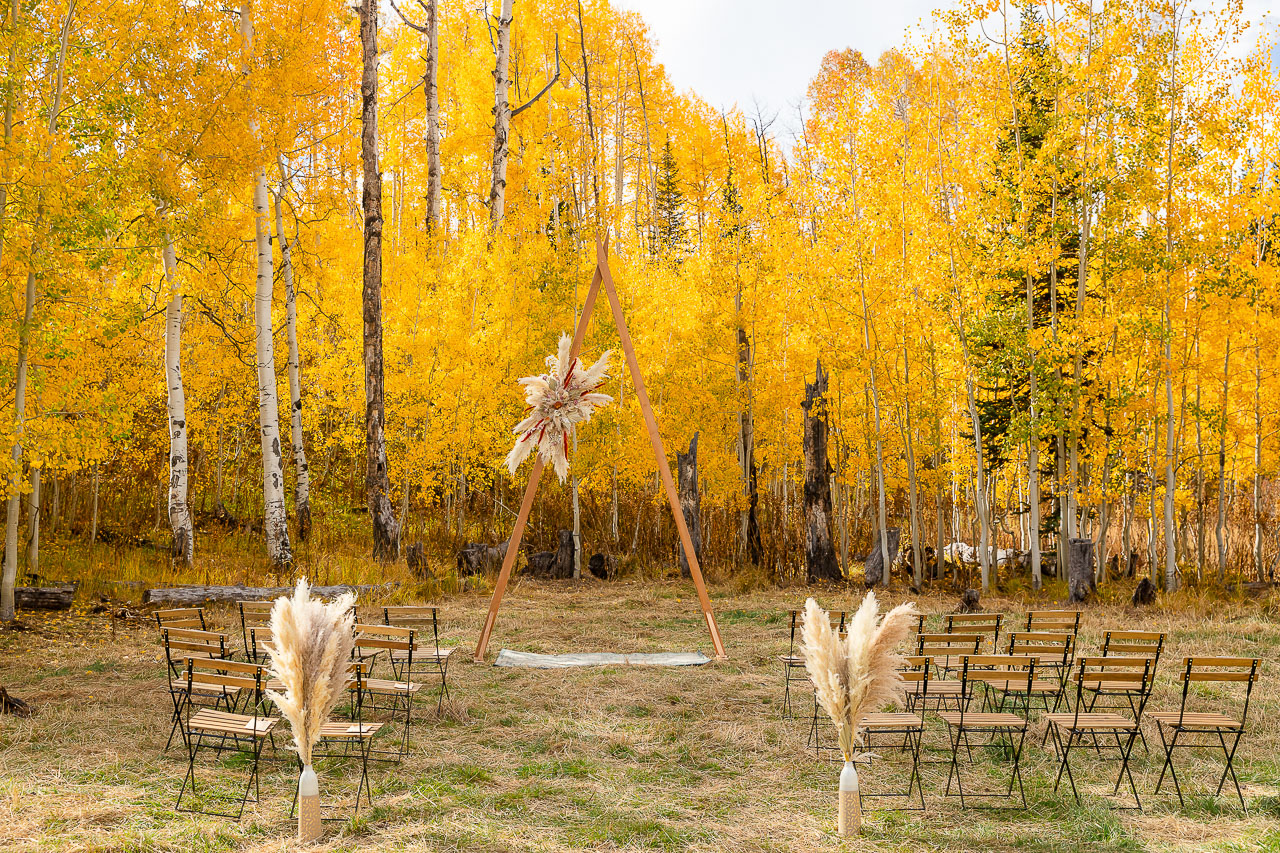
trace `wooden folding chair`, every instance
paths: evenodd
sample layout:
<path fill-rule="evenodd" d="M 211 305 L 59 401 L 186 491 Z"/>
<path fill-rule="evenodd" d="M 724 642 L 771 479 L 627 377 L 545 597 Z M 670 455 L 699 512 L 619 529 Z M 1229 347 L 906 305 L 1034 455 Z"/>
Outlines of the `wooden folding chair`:
<path fill-rule="evenodd" d="M 863 721 L 863 728 L 866 745 L 870 748 L 876 746 L 875 740 L 882 739 L 879 749 L 896 748 L 909 755 L 912 762 L 907 791 L 903 794 L 859 792 L 861 797 L 891 797 L 902 796 L 910 804 L 913 789 L 919 794 L 919 806 L 903 805 L 900 810 L 925 810 L 922 782 L 919 771 L 921 747 L 925 728 L 924 703 L 917 702 L 918 712 L 887 712 L 869 714 Z M 928 695 L 930 659 L 926 657 L 914 656 L 906 658 L 901 674 L 908 688 L 908 704 L 912 695 L 923 696 Z"/>
<path fill-rule="evenodd" d="M 399 747 L 393 750 L 368 750 L 368 756 L 377 756 L 373 759 L 400 762 L 408 752 L 413 700 L 423 685 L 406 680 L 371 678 L 373 664 L 366 653 L 385 651 L 389 653 L 401 652 L 403 671 L 407 674 L 414 672 L 416 640 L 415 629 L 383 625 L 357 624 L 354 653 L 358 659 L 353 667 L 354 680 L 351 687 L 355 694 L 356 713 L 363 719 L 367 711 L 387 712 L 390 722 L 400 722 L 403 726 Z"/>
<path fill-rule="evenodd" d="M 1123 781 L 1127 777 L 1135 802 L 1135 808 L 1141 811 L 1141 804 L 1129 765 L 1132 750 L 1140 731 L 1140 722 L 1114 712 L 1090 712 L 1085 710 L 1084 696 L 1087 684 L 1106 679 L 1113 683 L 1128 682 L 1137 686 L 1145 685 L 1150 680 L 1151 660 L 1143 657 L 1123 658 L 1113 657 L 1079 657 L 1075 677 L 1077 697 L 1074 712 L 1046 714 L 1048 736 L 1052 737 L 1060 763 L 1054 786 L 1055 793 L 1065 772 L 1077 803 L 1080 798 L 1069 763 L 1072 747 L 1085 746 L 1086 737 L 1097 753 L 1114 747 L 1104 739 L 1113 738 L 1121 765 L 1112 794 L 1117 795 Z"/>
<path fill-rule="evenodd" d="M 1153 690 L 1160 656 L 1167 635 L 1161 632 L 1107 630 L 1104 635 L 1102 647 L 1102 657 L 1142 657 L 1151 660 L 1149 677 L 1146 684 L 1140 685 L 1124 682 L 1112 682 L 1104 678 L 1088 680 L 1085 685 L 1085 692 L 1089 699 L 1088 710 L 1092 712 L 1099 709 L 1122 710 L 1127 706 L 1140 726 L 1146 704 Z M 1144 735 L 1140 728 L 1139 737 L 1145 752 L 1149 751 Z"/>
<path fill-rule="evenodd" d="M 207 683 L 198 679 L 193 693 L 185 677 L 189 660 L 222 660 L 230 657 L 226 635 L 193 628 L 165 627 L 161 628 L 162 644 L 165 650 L 169 693 L 172 703 L 172 724 L 164 749 L 168 750 L 175 734 L 181 732 L 181 717 L 185 704 L 234 711 L 239 695 L 239 690 L 215 683 Z"/>
<path fill-rule="evenodd" d="M 273 646 L 274 638 L 273 630 L 268 626 L 251 626 L 248 629 L 249 644 L 248 649 L 248 658 L 249 662 L 265 663 L 269 661 Z"/>
<path fill-rule="evenodd" d="M 1081 612 L 1077 610 L 1042 610 L 1028 612 L 1024 628 L 1025 632 L 1070 633 L 1073 638 L 1078 634 Z"/>
<path fill-rule="evenodd" d="M 440 642 L 438 610 L 435 606 L 426 605 L 384 606 L 382 612 L 384 625 L 416 629 L 417 646 L 412 650 L 412 662 L 420 671 L 411 671 L 408 666 L 410 651 L 390 650 L 389 656 L 395 678 L 402 681 L 413 681 L 416 676 L 428 673 L 438 676 L 440 683 L 437 706 L 437 714 L 442 709 L 444 700 L 449 698 L 448 677 L 448 665 L 457 647 L 443 647 Z M 428 621 L 431 629 L 432 643 L 429 647 L 422 639 Z"/>
<path fill-rule="evenodd" d="M 989 647 L 993 652 L 998 649 L 1003 617 L 1000 613 L 950 613 L 945 616 L 945 633 L 980 635 L 989 642 Z"/>
<path fill-rule="evenodd" d="M 959 666 L 961 658 L 966 655 L 978 654 L 982 652 L 983 635 L 976 633 L 969 634 L 948 632 L 939 634 L 923 633 L 917 636 L 916 655 L 930 657 L 933 661 L 936 680 L 941 681 Z"/>
<path fill-rule="evenodd" d="M 782 707 L 782 718 L 792 718 L 794 714 L 794 708 L 791 699 L 791 683 L 809 682 L 804 656 L 798 653 L 796 642 L 801 610 L 792 609 L 788 611 L 790 619 L 790 636 L 788 652 L 779 658 L 783 666 L 784 680 L 784 699 Z"/>
<path fill-rule="evenodd" d="M 1020 761 L 1028 725 L 1026 718 L 1010 712 L 968 711 L 964 702 L 958 712 L 941 712 L 937 715 L 947 724 L 952 750 L 951 762 L 944 796 L 950 796 L 951 781 L 954 776 L 962 807 L 966 807 L 958 754 L 962 740 L 965 744 L 971 764 L 973 760 L 969 735 L 974 734 L 989 735 L 991 744 L 1004 740 L 1013 762 L 1009 785 L 1006 792 L 973 792 L 968 797 L 990 797 L 1011 798 L 1015 781 L 1025 809 L 1026 799 L 1020 769 Z M 1007 686 L 1022 679 L 1028 696 L 1034 679 L 1035 658 L 1000 655 L 966 655 L 962 657 L 959 673 L 962 687 L 968 693 L 970 685 L 995 683 Z"/>
<path fill-rule="evenodd" d="M 274 601 L 268 600 L 242 600 L 236 602 L 241 622 L 243 646 L 246 660 L 259 663 L 266 660 L 267 651 L 254 648 L 251 635 L 251 629 L 258 628 L 265 628 L 269 630 Z"/>
<path fill-rule="evenodd" d="M 1167 771 L 1172 779 L 1180 804 L 1185 804 L 1173 761 L 1173 753 L 1175 748 L 1220 747 L 1224 755 L 1225 766 L 1215 793 L 1219 797 L 1229 775 L 1232 780 L 1243 810 L 1247 808 L 1233 765 L 1236 751 L 1244 734 L 1251 695 L 1260 667 L 1260 659 L 1237 657 L 1187 657 L 1181 676 L 1182 696 L 1179 710 L 1175 712 L 1152 712 L 1149 716 L 1155 720 L 1166 756 L 1154 793 L 1159 794 Z M 1206 703 L 1219 708 L 1226 698 L 1221 691 L 1206 692 L 1199 685 L 1215 685 L 1244 684 L 1244 700 L 1239 719 L 1216 711 L 1193 711 L 1188 707 L 1193 697 L 1192 684 L 1197 685 L 1194 694 L 1206 693 Z M 1208 742 L 1195 742 L 1197 737 L 1204 738 Z"/>
<path fill-rule="evenodd" d="M 256 664 L 231 660 L 197 659 L 187 659 L 186 678 L 187 697 L 193 695 L 200 685 L 211 684 L 249 694 L 250 700 L 245 710 L 252 713 L 235 713 L 207 708 L 196 709 L 190 701 L 185 702 L 182 714 L 184 738 L 188 751 L 188 767 L 176 806 L 177 811 L 219 816 L 239 820 L 247 803 L 260 801 L 259 764 L 264 743 L 270 736 L 279 719 L 262 714 L 265 669 Z M 249 777 L 239 798 L 207 794 L 204 798 L 239 803 L 235 813 L 214 811 L 201 806 L 183 808 L 183 801 L 189 790 L 195 796 L 197 788 L 195 769 L 197 755 L 201 748 L 212 748 L 220 755 L 223 750 L 232 749 L 249 754 Z"/>
<path fill-rule="evenodd" d="M 1042 701 L 1045 712 L 1056 711 L 1061 703 L 1071 666 L 1071 655 L 1073 647 L 1073 635 L 1066 633 L 1028 632 L 1009 632 L 1007 655 L 1036 658 L 1038 676 L 1031 686 L 1031 693 L 1027 698 L 1026 706 L 1029 710 L 1032 699 Z M 1001 694 L 1001 701 L 1011 695 L 1011 691 L 993 683 L 992 689 Z M 1020 687 L 1020 680 L 1012 686 Z M 1054 705 L 1048 705 L 1051 697 Z"/>

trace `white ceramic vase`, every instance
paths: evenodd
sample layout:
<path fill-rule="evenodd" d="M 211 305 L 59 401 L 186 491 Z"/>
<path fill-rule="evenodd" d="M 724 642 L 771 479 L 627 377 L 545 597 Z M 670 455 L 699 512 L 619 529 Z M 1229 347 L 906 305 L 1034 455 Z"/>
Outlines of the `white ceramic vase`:
<path fill-rule="evenodd" d="M 322 823 L 318 782 L 315 770 L 309 765 L 305 765 L 299 779 L 298 796 L 298 838 L 300 843 L 309 844 L 319 839 L 322 834 Z"/>
<path fill-rule="evenodd" d="M 850 836 L 860 833 L 861 815 L 858 777 L 855 765 L 852 761 L 846 761 L 840 774 L 839 788 L 838 829 L 840 836 Z"/>

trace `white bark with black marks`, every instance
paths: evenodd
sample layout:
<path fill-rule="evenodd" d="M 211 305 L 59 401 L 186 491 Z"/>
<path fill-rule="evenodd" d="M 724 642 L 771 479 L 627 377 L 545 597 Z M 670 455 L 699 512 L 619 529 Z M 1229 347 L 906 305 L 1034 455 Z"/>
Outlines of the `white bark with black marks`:
<path fill-rule="evenodd" d="M 295 469 L 295 513 L 297 517 L 299 541 L 306 542 L 309 538 L 311 526 L 311 512 L 309 500 L 309 469 L 306 455 L 302 422 L 302 408 L 300 378 L 300 359 L 298 342 L 296 296 L 290 242 L 284 231 L 281 196 L 277 195 L 275 199 L 276 231 L 280 246 L 282 272 L 285 286 L 286 302 L 286 318 L 288 353 L 288 373 L 290 392 L 290 408 L 292 451 Z"/>
<path fill-rule="evenodd" d="M 162 257 L 165 277 L 170 296 L 165 313 L 165 367 L 169 437 L 170 441 L 169 456 L 168 516 L 172 537 L 171 556 L 180 563 L 190 566 L 193 560 L 194 543 L 192 518 L 188 501 L 189 476 L 188 471 L 188 430 L 185 406 L 185 394 L 181 366 L 181 345 L 183 321 L 183 290 L 177 279 L 177 264 L 176 253 L 171 235 L 166 234 Z"/>
<path fill-rule="evenodd" d="M 263 467 L 264 533 L 268 557 L 273 565 L 280 566 L 293 562 L 287 522 L 273 337 L 272 311 L 274 268 L 269 221 L 268 189 L 265 166 L 256 166 L 254 172 L 254 193 L 253 197 L 257 275 L 254 304 L 256 365 L 258 386 L 260 441 Z M 252 2 L 244 2 L 241 7 L 241 31 L 246 83 L 251 72 L 254 34 Z M 256 137 L 258 129 L 256 119 L 250 121 L 250 132 Z"/>

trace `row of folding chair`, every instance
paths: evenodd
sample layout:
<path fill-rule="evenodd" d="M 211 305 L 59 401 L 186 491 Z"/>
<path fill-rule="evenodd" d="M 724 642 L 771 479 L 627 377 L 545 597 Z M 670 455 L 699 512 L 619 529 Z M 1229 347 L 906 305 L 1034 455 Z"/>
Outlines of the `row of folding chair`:
<path fill-rule="evenodd" d="M 270 681 L 264 664 L 220 658 L 188 658 L 186 662 L 184 685 L 178 696 L 177 724 L 187 748 L 188 768 L 177 806 L 180 811 L 194 811 L 239 819 L 247 802 L 255 802 L 259 786 L 259 772 L 264 740 L 271 737 L 280 719 L 271 715 L 264 691 L 284 687 Z M 415 629 L 381 625 L 360 624 L 356 626 L 355 649 L 349 668 L 347 720 L 332 719 L 323 723 L 313 759 L 359 759 L 360 775 L 354 798 L 354 814 L 358 814 L 362 795 L 371 804 L 370 761 L 400 762 L 408 753 L 414 695 L 420 690 L 421 684 L 373 676 L 373 661 L 378 654 L 401 654 L 407 671 L 412 670 L 415 645 Z M 189 791 L 195 792 L 197 755 L 207 747 L 219 753 L 228 749 L 248 754 L 248 776 L 234 813 L 211 809 L 203 796 L 198 806 L 183 805 Z M 212 686 L 235 698 L 221 706 L 206 706 L 197 700 Z M 400 728 L 400 738 L 387 748 L 379 749 L 375 738 L 389 727 Z"/>

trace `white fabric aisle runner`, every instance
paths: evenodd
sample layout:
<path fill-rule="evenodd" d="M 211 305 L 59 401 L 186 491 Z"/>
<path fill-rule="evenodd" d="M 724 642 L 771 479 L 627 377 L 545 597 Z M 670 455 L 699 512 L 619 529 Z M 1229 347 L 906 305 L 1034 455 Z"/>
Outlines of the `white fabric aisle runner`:
<path fill-rule="evenodd" d="M 610 665 L 673 666 L 698 666 L 708 663 L 712 660 L 701 652 L 685 653 L 635 653 L 627 654 L 592 652 L 588 653 L 542 654 L 501 649 L 496 660 L 494 666 L 550 669 Z"/>

